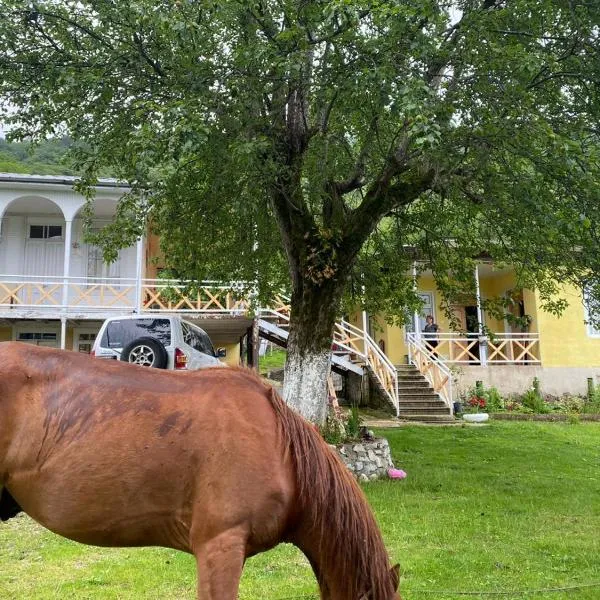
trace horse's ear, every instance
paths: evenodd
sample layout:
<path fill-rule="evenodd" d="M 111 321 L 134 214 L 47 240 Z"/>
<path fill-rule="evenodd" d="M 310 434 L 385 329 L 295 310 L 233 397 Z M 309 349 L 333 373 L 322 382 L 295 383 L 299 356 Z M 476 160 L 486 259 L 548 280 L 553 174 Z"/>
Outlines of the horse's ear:
<path fill-rule="evenodd" d="M 400 566 L 401 565 L 397 564 L 390 569 L 390 574 L 392 578 L 394 589 L 397 590 L 398 588 L 400 576 Z"/>

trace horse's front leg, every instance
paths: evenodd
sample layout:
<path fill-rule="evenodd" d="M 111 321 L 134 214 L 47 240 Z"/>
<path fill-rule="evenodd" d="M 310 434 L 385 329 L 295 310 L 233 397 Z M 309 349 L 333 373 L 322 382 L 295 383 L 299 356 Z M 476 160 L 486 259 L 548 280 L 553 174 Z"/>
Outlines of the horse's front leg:
<path fill-rule="evenodd" d="M 245 558 L 247 531 L 237 528 L 223 531 L 205 540 L 196 540 L 194 547 L 194 553 L 196 557 L 198 572 L 198 600 L 236 600 L 238 596 L 238 589 Z"/>

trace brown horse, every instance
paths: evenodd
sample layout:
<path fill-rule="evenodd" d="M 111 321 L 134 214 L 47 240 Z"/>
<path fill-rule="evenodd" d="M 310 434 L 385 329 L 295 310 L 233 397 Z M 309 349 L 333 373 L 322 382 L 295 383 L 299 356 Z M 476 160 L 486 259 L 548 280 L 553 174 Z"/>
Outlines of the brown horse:
<path fill-rule="evenodd" d="M 104 546 L 164 546 L 195 554 L 199 574 L 198 597 L 203 600 L 235 600 L 245 558 L 286 541 L 296 544 L 309 559 L 319 583 L 322 600 L 399 600 L 397 568 L 392 569 L 374 517 L 358 485 L 313 427 L 289 409 L 272 389 L 265 386 L 257 377 L 242 369 L 218 368 L 186 373 L 165 372 L 112 361 L 95 360 L 80 354 L 3 342 L 0 347 L 0 517 L 4 520 L 22 510 L 53 532 L 83 543 Z"/>

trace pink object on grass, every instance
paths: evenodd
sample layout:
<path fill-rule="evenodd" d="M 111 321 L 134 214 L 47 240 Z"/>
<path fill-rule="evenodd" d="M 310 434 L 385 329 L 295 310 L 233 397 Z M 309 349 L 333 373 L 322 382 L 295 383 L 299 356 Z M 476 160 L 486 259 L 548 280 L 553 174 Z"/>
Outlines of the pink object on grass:
<path fill-rule="evenodd" d="M 395 479 L 403 479 L 407 476 L 406 472 L 400 469 L 393 468 L 389 468 L 387 473 L 390 478 Z"/>

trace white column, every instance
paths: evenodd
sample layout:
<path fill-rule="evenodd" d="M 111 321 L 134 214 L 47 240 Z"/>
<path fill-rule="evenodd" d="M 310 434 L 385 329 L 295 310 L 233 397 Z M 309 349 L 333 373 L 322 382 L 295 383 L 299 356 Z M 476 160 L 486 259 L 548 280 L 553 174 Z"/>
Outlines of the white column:
<path fill-rule="evenodd" d="M 67 310 L 68 300 L 70 268 L 72 237 L 72 220 L 65 220 L 65 241 L 64 254 L 63 275 L 62 312 L 66 314 Z M 60 346 L 63 351 L 66 347 L 66 326 L 67 320 L 65 315 L 61 319 L 61 335 Z"/>
<path fill-rule="evenodd" d="M 67 320 L 65 316 L 61 317 L 61 325 L 60 344 L 60 348 L 63 350 L 67 349 L 66 348 L 66 330 Z"/>
<path fill-rule="evenodd" d="M 479 341 L 479 350 L 480 362 L 482 366 L 487 366 L 487 340 L 482 341 L 483 331 L 483 323 L 480 288 L 478 265 L 476 265 L 475 268 L 474 273 L 476 289 L 477 313 Z"/>
<path fill-rule="evenodd" d="M 63 293 L 62 298 L 63 310 L 65 310 L 68 302 L 68 279 L 70 275 L 70 266 L 72 239 L 72 220 L 65 220 L 65 243 L 64 254 L 63 277 Z"/>
<path fill-rule="evenodd" d="M 135 303 L 135 311 L 139 314 L 142 310 L 142 282 L 144 267 L 143 260 L 144 262 L 144 240 L 141 236 L 137 241 L 136 246 L 136 280 Z"/>
<path fill-rule="evenodd" d="M 367 343 L 368 331 L 368 317 L 366 311 L 362 311 L 362 316 L 363 336 L 363 340 L 365 359 L 369 358 L 368 357 L 368 347 Z"/>
<path fill-rule="evenodd" d="M 413 326 L 417 341 L 421 339 L 420 323 L 419 318 L 419 313 L 415 309 L 413 316 Z M 413 263 L 413 289 L 416 294 L 418 288 L 417 279 L 417 265 L 415 260 Z"/>

